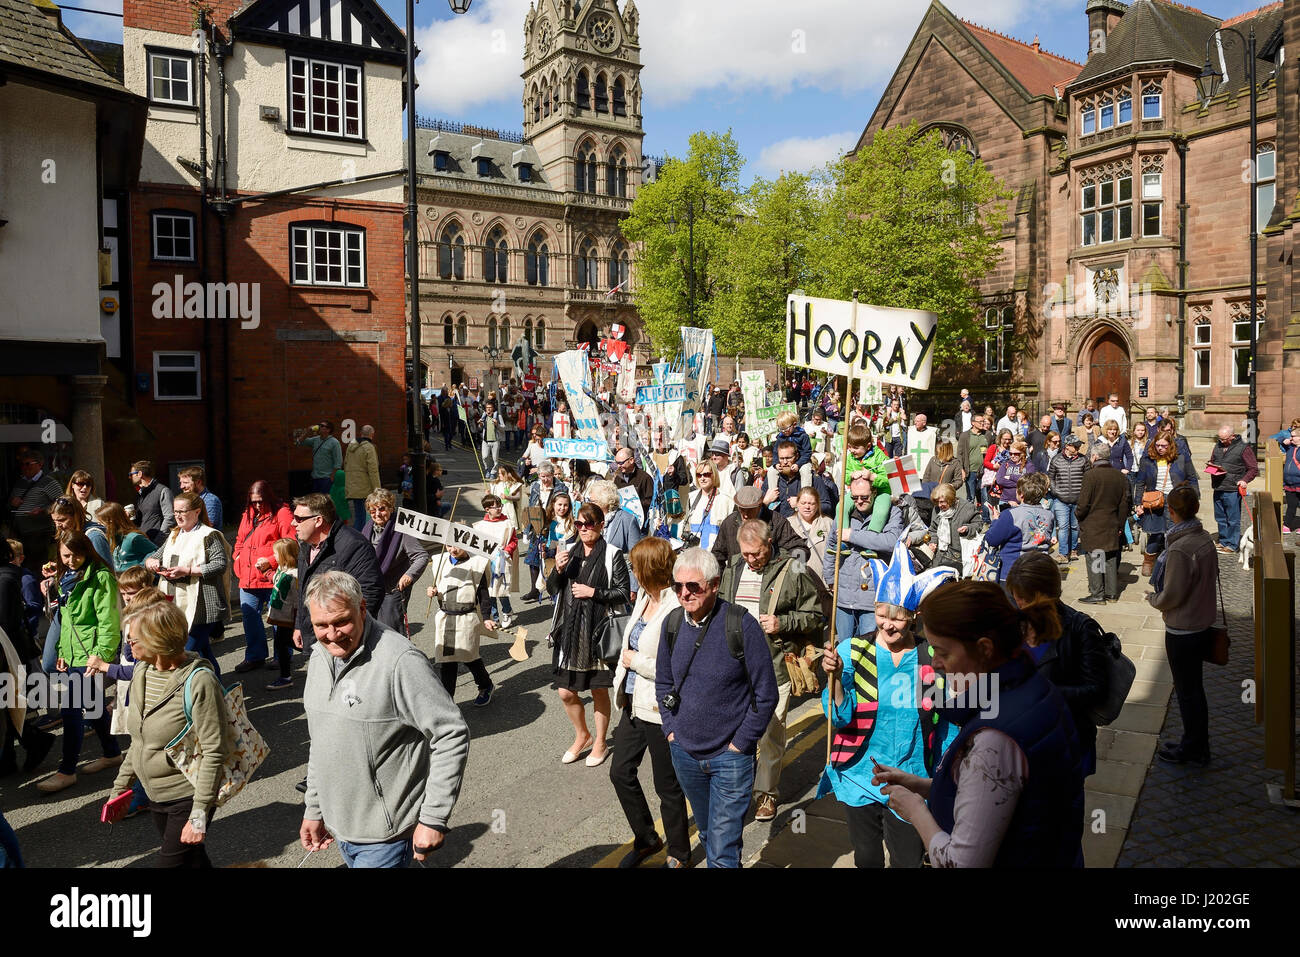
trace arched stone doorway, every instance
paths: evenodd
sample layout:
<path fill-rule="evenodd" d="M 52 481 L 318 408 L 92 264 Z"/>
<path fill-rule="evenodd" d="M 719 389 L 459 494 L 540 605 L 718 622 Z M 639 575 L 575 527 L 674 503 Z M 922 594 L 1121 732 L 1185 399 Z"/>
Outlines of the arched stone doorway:
<path fill-rule="evenodd" d="M 595 355 L 599 350 L 599 341 L 602 335 L 595 322 L 589 319 L 581 322 L 575 332 L 575 340 L 580 343 L 588 343 L 592 354 Z"/>
<path fill-rule="evenodd" d="M 1099 407 L 1105 405 L 1108 395 L 1112 392 L 1118 394 L 1121 406 L 1128 408 L 1130 403 L 1132 363 L 1127 344 L 1119 333 L 1108 329 L 1095 339 L 1088 353 L 1089 388 L 1086 396 L 1096 399 Z"/>

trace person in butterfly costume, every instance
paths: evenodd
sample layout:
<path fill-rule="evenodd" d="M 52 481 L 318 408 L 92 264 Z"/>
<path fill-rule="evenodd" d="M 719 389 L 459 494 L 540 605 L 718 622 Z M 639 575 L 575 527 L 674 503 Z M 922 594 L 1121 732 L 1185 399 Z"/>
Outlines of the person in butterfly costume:
<path fill-rule="evenodd" d="M 925 849 L 912 827 L 887 807 L 888 799 L 872 781 L 874 764 L 908 768 L 928 777 L 958 730 L 941 716 L 936 700 L 943 692 L 942 676 L 932 668 L 933 651 L 918 630 L 915 615 L 922 599 L 935 588 L 958 577 L 954 568 L 939 567 L 916 573 L 906 544 L 901 541 L 894 548 L 889 566 L 877 559 L 870 560 L 872 576 L 876 583 L 875 631 L 861 636 L 844 636 L 833 649 L 828 643 L 823 655 L 823 668 L 830 678 L 822 703 L 832 723 L 831 759 L 822 776 L 817 797 L 833 792 L 844 807 L 857 868 L 884 867 L 887 847 L 891 867 L 920 867 Z"/>

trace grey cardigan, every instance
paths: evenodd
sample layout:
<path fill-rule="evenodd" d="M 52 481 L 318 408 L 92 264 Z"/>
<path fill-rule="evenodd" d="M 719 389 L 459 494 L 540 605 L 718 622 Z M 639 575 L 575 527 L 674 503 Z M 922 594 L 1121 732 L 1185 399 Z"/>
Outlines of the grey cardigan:
<path fill-rule="evenodd" d="M 322 820 L 336 838 L 352 843 L 382 843 L 409 837 L 418 823 L 431 827 L 445 828 L 459 792 L 469 747 L 469 732 L 463 716 L 444 688 L 428 658 L 407 639 L 367 616 L 362 644 L 335 676 L 335 659 L 318 643 L 312 653 L 303 698 L 310 738 L 304 820 Z"/>
<path fill-rule="evenodd" d="M 1149 598 L 1150 604 L 1162 612 L 1166 629 L 1183 633 L 1199 632 L 1213 625 L 1217 616 L 1218 572 L 1218 556 L 1212 538 L 1197 521 L 1196 526 L 1168 534 L 1165 539 L 1167 553 L 1162 590 Z"/>

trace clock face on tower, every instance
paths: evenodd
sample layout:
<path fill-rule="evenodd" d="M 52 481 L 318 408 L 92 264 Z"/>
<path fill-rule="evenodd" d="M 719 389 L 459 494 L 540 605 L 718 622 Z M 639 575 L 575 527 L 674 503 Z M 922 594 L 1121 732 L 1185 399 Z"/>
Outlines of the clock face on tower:
<path fill-rule="evenodd" d="M 539 54 L 544 56 L 548 53 L 551 46 L 552 40 L 551 28 L 548 21 L 543 20 L 538 28 L 536 45 Z"/>
<path fill-rule="evenodd" d="M 588 34 L 594 46 L 599 50 L 607 51 L 617 46 L 617 34 L 612 18 L 605 13 L 592 18 L 588 30 Z"/>

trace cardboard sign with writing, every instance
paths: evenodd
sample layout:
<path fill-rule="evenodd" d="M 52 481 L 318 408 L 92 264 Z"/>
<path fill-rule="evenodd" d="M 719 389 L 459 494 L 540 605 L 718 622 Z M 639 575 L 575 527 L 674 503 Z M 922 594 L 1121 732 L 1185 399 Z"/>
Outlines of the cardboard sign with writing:
<path fill-rule="evenodd" d="M 470 553 L 483 555 L 490 558 L 500 548 L 500 543 L 482 535 L 473 528 L 404 508 L 399 508 L 395 521 L 395 530 L 421 540 L 458 548 Z"/>
<path fill-rule="evenodd" d="M 611 458 L 608 445 L 604 440 L 561 438 L 546 438 L 543 443 L 544 454 L 549 458 L 580 459 L 592 461 L 607 461 Z"/>
<path fill-rule="evenodd" d="M 673 383 L 661 385 L 648 386 L 637 389 L 636 398 L 636 403 L 642 405 L 656 405 L 684 401 L 686 387 L 684 383 Z"/>
<path fill-rule="evenodd" d="M 857 378 L 871 376 L 882 382 L 925 390 L 929 387 L 938 317 L 934 312 L 880 307 L 852 302 L 790 295 L 787 301 L 786 364 Z"/>

